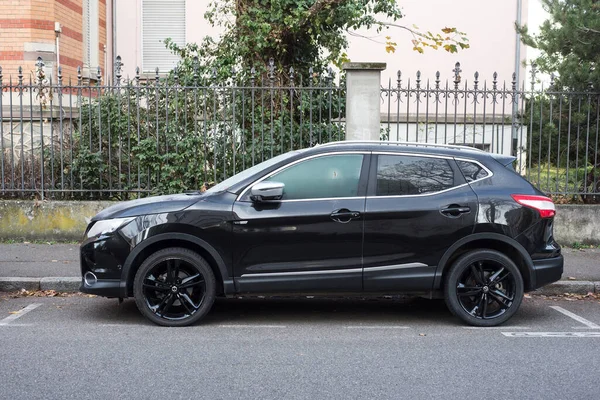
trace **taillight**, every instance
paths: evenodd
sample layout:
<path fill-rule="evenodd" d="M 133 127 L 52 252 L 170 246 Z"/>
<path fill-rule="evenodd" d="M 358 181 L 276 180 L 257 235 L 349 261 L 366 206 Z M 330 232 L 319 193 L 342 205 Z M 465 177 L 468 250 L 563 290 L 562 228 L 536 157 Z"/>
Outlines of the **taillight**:
<path fill-rule="evenodd" d="M 511 197 L 518 203 L 524 206 L 538 210 L 542 218 L 550 218 L 555 216 L 555 206 L 553 202 L 550 198 L 544 196 L 512 194 Z"/>

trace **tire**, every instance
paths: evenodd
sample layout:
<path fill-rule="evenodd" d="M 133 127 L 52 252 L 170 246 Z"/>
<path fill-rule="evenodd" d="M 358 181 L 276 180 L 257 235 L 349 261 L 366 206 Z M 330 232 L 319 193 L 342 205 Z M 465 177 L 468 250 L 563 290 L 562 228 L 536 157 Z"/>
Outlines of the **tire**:
<path fill-rule="evenodd" d="M 211 309 L 216 295 L 216 281 L 212 270 L 208 263 L 198 254 L 188 249 L 182 248 L 166 248 L 151 255 L 144 261 L 136 273 L 134 280 L 133 291 L 137 307 L 144 316 L 154 323 L 163 326 L 175 327 L 188 326 L 200 321 Z"/>
<path fill-rule="evenodd" d="M 447 274 L 444 285 L 444 296 L 446 304 L 452 313 L 466 323 L 473 326 L 488 327 L 500 325 L 510 319 L 516 312 L 521 304 L 524 293 L 524 285 L 521 273 L 515 263 L 504 254 L 494 250 L 482 249 L 468 252 L 457 259 L 453 264 Z"/>

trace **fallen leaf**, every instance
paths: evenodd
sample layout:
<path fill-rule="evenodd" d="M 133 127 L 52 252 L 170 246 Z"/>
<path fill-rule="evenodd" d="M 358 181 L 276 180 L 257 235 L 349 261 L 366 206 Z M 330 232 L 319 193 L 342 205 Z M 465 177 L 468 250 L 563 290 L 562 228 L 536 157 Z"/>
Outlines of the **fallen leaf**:
<path fill-rule="evenodd" d="M 422 333 L 420 333 L 419 336 L 426 336 L 426 334 Z"/>
<path fill-rule="evenodd" d="M 51 262 L 56 263 L 54 262 L 58 262 L 58 260 L 51 260 Z"/>

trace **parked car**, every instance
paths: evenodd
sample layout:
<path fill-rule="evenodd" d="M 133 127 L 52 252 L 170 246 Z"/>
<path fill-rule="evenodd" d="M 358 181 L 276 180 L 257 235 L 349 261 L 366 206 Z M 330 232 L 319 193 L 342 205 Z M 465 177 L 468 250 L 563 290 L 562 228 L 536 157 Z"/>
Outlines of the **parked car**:
<path fill-rule="evenodd" d="M 560 279 L 563 271 L 561 248 L 553 238 L 554 202 L 512 170 L 513 157 L 491 154 L 468 147 L 387 142 L 337 142 L 280 155 L 235 175 L 204 192 L 152 197 L 119 203 L 102 211 L 91 220 L 81 247 L 82 292 L 116 298 L 134 297 L 140 312 L 152 322 L 166 326 L 186 326 L 197 322 L 207 315 L 216 297 L 246 294 L 390 294 L 407 293 L 444 298 L 450 311 L 467 324 L 478 326 L 494 326 L 509 320 L 520 306 L 524 293 Z"/>

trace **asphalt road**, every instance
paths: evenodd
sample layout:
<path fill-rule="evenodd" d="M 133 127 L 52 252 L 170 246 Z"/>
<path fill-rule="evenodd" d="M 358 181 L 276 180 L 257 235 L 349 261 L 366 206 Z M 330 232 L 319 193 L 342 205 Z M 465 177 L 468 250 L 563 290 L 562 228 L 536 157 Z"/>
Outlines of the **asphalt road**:
<path fill-rule="evenodd" d="M 78 244 L 0 244 L 0 277 L 63 277 L 80 276 Z M 600 249 L 588 249 L 578 250 L 564 247 L 563 252 L 565 256 L 565 271 L 562 278 L 566 280 L 570 277 L 580 280 L 600 281 Z"/>
<path fill-rule="evenodd" d="M 84 297 L 50 298 L 25 297 L 0 299 L 0 399 L 7 399 L 126 399 L 203 399 L 426 399 L 430 398 L 575 399 L 599 398 L 600 344 L 600 302 L 591 300 L 557 301 L 540 298 L 526 298 L 521 309 L 507 325 L 500 328 L 472 329 L 459 323 L 440 301 L 390 299 L 377 301 L 314 299 L 232 299 L 219 301 L 203 324 L 185 328 L 163 328 L 149 324 L 138 312 L 133 301 L 127 299 L 120 307 L 115 300 Z"/>

